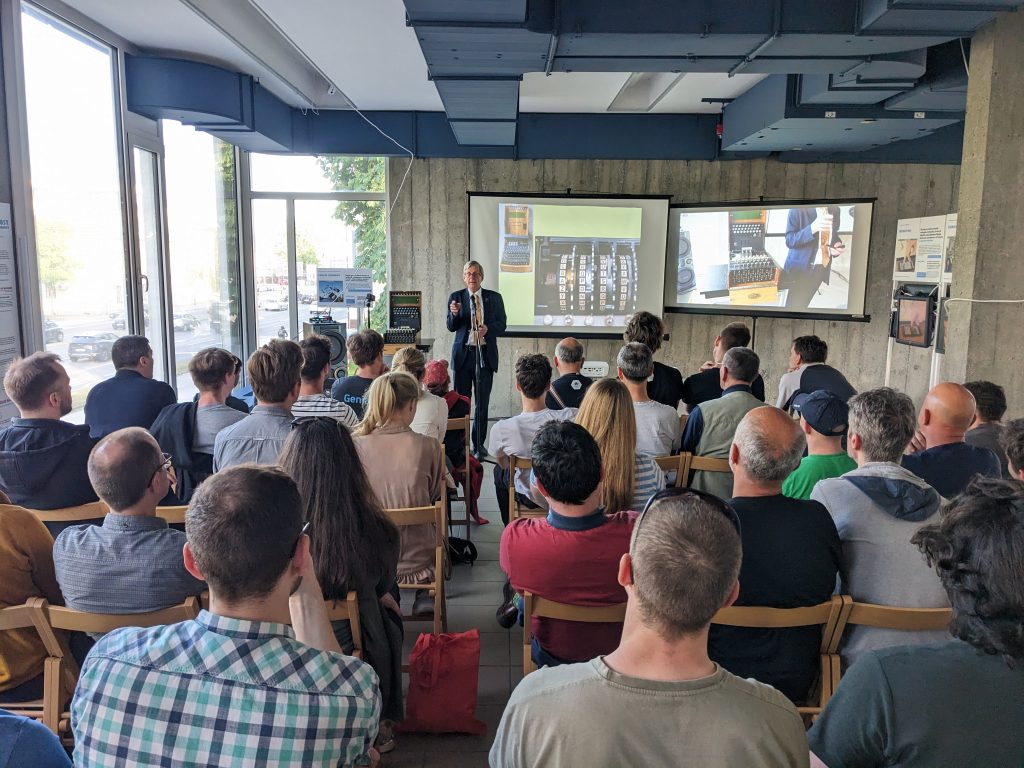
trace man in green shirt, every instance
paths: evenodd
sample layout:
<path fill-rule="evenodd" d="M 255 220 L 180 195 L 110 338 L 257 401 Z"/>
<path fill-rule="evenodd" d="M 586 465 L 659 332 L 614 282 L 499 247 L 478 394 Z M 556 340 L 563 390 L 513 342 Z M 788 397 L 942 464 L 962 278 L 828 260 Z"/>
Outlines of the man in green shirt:
<path fill-rule="evenodd" d="M 799 395 L 794 399 L 794 408 L 800 412 L 800 424 L 807 440 L 808 454 L 784 482 L 782 488 L 783 495 L 795 499 L 808 500 L 817 482 L 822 479 L 836 477 L 857 468 L 857 464 L 847 453 L 841 444 L 848 427 L 848 406 L 839 396 L 825 390 L 819 390 L 809 394 Z"/>

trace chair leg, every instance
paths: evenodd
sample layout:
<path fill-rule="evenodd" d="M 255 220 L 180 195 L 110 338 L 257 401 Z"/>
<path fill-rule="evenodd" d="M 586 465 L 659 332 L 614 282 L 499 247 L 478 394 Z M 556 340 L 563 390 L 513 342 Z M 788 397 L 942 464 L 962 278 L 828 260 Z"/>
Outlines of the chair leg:
<path fill-rule="evenodd" d="M 62 670 L 61 659 L 56 657 L 49 657 L 44 664 L 44 686 L 43 699 L 44 705 L 42 723 L 55 734 L 59 734 L 60 715 L 62 710 L 63 702 Z"/>

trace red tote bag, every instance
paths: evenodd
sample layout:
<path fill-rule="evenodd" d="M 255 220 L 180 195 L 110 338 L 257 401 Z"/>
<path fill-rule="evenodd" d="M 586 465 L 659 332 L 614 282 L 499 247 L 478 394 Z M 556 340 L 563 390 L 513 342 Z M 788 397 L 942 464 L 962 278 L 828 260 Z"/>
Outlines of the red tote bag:
<path fill-rule="evenodd" d="M 410 681 L 406 703 L 406 717 L 400 725 L 400 730 L 409 732 L 464 733 L 479 735 L 486 732 L 486 724 L 475 717 L 480 652 L 480 637 L 477 628 L 463 633 L 420 634 L 410 655 L 409 668 Z"/>

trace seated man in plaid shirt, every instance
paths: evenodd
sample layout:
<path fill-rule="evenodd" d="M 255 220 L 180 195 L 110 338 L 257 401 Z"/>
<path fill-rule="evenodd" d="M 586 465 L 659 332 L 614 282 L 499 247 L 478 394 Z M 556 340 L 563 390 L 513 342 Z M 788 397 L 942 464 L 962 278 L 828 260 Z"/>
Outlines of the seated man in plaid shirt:
<path fill-rule="evenodd" d="M 130 628 L 113 631 L 96 644 L 85 661 L 72 706 L 76 766 L 126 765 L 281 766 L 349 766 L 376 763 L 375 741 L 381 707 L 377 677 L 369 665 L 342 654 L 328 620 L 303 527 L 303 506 L 294 482 L 278 468 L 243 464 L 220 472 L 200 486 L 190 504 L 186 519 L 185 568 L 195 577 L 208 582 L 211 607 L 192 621 L 144 629 Z"/>

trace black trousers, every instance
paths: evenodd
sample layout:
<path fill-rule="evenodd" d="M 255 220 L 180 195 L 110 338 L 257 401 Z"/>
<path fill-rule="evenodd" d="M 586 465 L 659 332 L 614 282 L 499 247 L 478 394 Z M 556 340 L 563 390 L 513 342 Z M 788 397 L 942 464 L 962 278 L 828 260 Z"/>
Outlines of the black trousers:
<path fill-rule="evenodd" d="M 821 265 L 812 265 L 808 270 L 795 270 L 783 271 L 778 286 L 780 290 L 784 288 L 788 289 L 786 308 L 799 310 L 808 309 L 811 301 L 815 296 L 827 273 L 826 268 Z"/>
<path fill-rule="evenodd" d="M 475 350 L 471 348 L 467 348 L 468 353 L 460 366 L 454 371 L 454 386 L 456 391 L 463 396 L 471 397 L 474 403 L 474 408 L 472 434 L 472 442 L 474 451 L 485 449 L 489 401 L 493 380 L 493 372 L 484 361 L 484 367 L 479 369 L 479 381 L 475 376 L 477 365 L 477 358 Z M 473 389 L 478 389 L 474 394 Z"/>

